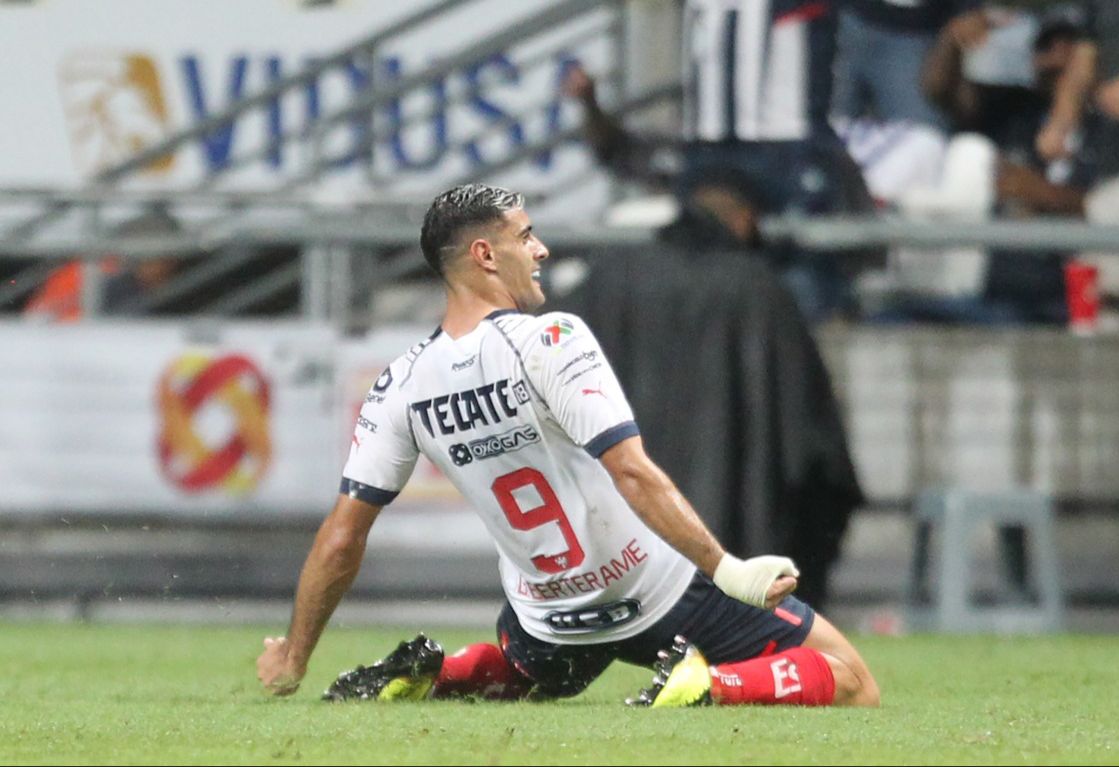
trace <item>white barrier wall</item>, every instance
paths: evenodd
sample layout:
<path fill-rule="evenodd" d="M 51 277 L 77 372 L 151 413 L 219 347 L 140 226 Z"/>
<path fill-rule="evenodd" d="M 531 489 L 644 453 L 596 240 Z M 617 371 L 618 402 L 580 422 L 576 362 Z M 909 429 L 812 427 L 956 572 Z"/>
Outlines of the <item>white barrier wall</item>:
<path fill-rule="evenodd" d="M 327 512 L 335 497 L 356 414 L 370 384 L 390 360 L 430 333 L 430 328 L 400 328 L 344 341 L 332 329 L 304 324 L 227 322 L 216 325 L 166 323 L 39 326 L 22 323 L 0 323 L 0 514 L 152 513 L 175 516 L 317 515 Z M 461 511 L 466 507 L 455 489 L 429 464 L 423 463 L 393 508 Z"/>
<path fill-rule="evenodd" d="M 112 323 L 49 326 L 15 321 L 0 323 L 0 515 L 153 514 L 185 518 L 320 517 L 333 503 L 357 413 L 369 386 L 389 362 L 432 331 L 431 327 L 403 326 L 379 329 L 362 338 L 344 338 L 331 328 L 298 322 Z M 1114 498 L 1119 490 L 1119 389 L 1113 385 L 1119 366 L 1119 347 L 1107 337 L 1078 338 L 1059 332 L 908 331 L 870 328 L 823 332 L 819 340 L 844 407 L 853 457 L 864 488 L 872 500 L 901 502 L 928 485 L 948 483 L 987 491 L 1023 484 L 1058 496 L 1091 500 Z M 457 492 L 431 464 L 421 460 L 411 481 L 377 528 L 409 539 L 428 540 L 447 523 L 455 528 L 454 541 L 467 537 L 484 545 L 484 531 Z"/>

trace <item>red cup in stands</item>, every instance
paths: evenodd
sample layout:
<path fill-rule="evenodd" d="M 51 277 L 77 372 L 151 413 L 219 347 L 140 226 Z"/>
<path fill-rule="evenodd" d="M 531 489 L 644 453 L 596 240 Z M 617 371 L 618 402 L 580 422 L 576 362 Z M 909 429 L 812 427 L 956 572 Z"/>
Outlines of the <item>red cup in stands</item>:
<path fill-rule="evenodd" d="M 1064 270 L 1069 326 L 1074 332 L 1089 333 L 1096 329 L 1099 317 L 1099 294 L 1098 287 L 1099 273 L 1096 265 L 1074 260 L 1067 263 Z"/>

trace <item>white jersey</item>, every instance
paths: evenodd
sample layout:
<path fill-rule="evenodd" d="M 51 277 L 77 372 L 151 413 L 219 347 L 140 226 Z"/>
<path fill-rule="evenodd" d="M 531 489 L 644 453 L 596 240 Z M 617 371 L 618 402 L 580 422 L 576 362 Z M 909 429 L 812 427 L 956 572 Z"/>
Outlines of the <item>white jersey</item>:
<path fill-rule="evenodd" d="M 595 337 L 577 316 L 557 312 L 536 317 L 509 310 L 495 312 L 459 340 L 439 331 L 393 362 L 373 385 L 362 408 L 343 475 L 342 492 L 378 505 L 388 503 L 405 485 L 421 452 L 440 468 L 477 511 L 497 545 L 503 589 L 525 630 L 539 639 L 564 644 L 603 642 L 634 636 L 663 616 L 686 590 L 696 567 L 646 527 L 626 503 L 597 459 L 606 449 L 638 433 L 628 402 Z"/>

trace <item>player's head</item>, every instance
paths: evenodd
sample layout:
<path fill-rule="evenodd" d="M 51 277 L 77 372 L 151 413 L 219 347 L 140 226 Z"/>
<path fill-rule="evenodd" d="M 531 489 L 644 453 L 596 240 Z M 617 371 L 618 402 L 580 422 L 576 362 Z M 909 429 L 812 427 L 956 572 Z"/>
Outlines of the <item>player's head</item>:
<path fill-rule="evenodd" d="M 524 195 L 484 184 L 468 184 L 448 190 L 435 199 L 425 215 L 421 233 L 421 247 L 426 261 L 449 285 L 463 285 L 508 296 L 519 310 L 528 311 L 538 308 L 545 300 L 540 285 L 540 261 L 548 257 L 548 251 L 533 232 L 531 222 L 524 210 Z"/>

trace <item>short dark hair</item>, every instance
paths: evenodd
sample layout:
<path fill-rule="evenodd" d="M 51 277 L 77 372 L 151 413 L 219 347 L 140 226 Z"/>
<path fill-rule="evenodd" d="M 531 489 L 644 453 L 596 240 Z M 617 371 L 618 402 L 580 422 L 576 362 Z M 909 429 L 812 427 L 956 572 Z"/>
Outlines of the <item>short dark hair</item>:
<path fill-rule="evenodd" d="M 449 251 L 464 229 L 475 225 L 489 223 L 499 220 L 505 212 L 525 207 L 523 195 L 503 188 L 480 184 L 468 184 L 453 188 L 436 197 L 425 214 L 421 232 L 421 248 L 425 259 L 434 271 L 440 275 L 444 274 L 446 261 L 453 254 Z"/>

